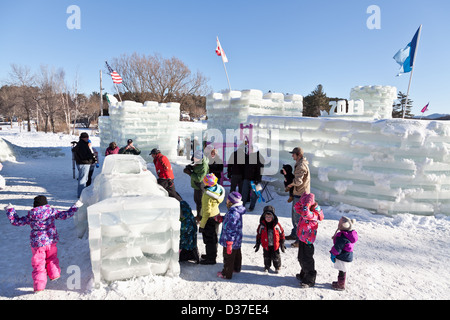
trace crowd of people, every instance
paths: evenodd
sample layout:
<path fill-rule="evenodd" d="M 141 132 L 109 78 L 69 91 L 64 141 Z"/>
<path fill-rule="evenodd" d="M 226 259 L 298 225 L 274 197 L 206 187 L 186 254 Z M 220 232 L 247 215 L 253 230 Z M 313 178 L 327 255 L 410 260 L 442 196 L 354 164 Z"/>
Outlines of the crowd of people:
<path fill-rule="evenodd" d="M 155 167 L 158 183 L 174 198 L 180 202 L 180 241 L 179 262 L 192 261 L 206 265 L 216 265 L 219 243 L 223 248 L 223 269 L 217 273 L 218 278 L 231 279 L 233 274 L 241 271 L 242 263 L 241 249 L 243 233 L 243 215 L 254 210 L 258 195 L 252 186 L 261 182 L 264 159 L 255 146 L 244 143 L 228 159 L 226 176 L 223 162 L 216 149 L 195 150 L 192 157 L 192 163 L 184 168 L 183 172 L 189 175 L 197 212 L 195 218 L 189 205 L 176 191 L 172 167 L 168 158 L 155 147 L 150 153 Z M 295 275 L 303 288 L 314 287 L 317 273 L 314 258 L 314 245 L 319 224 L 324 218 L 323 212 L 310 190 L 310 175 L 308 163 L 301 147 L 296 147 L 290 152 L 295 163 L 293 167 L 285 164 L 281 172 L 284 176 L 285 191 L 290 193 L 288 202 L 292 203 L 291 215 L 292 227 L 290 234 L 286 237 L 273 206 L 267 205 L 263 209 L 256 232 L 255 253 L 262 245 L 264 270 L 268 271 L 272 265 L 277 273 L 282 265 L 280 250 L 285 253 L 285 240 L 294 240 L 291 246 L 298 248 L 298 259 L 301 272 Z M 49 206 L 44 196 L 39 196 L 34 199 L 33 207 L 25 217 L 19 217 L 11 204 L 5 207 L 8 219 L 15 226 L 30 225 L 32 229 L 30 238 L 33 255 L 32 259 L 34 290 L 41 291 L 45 289 L 47 275 L 53 280 L 59 277 L 60 271 L 56 247 L 58 236 L 54 222 L 55 219 L 66 219 L 72 216 L 82 204 L 79 200 L 67 211 L 59 211 Z M 330 258 L 338 271 L 338 281 L 332 283 L 332 289 L 345 290 L 346 274 L 353 259 L 353 248 L 359 236 L 354 229 L 355 221 L 343 216 L 339 221 L 330 252 Z M 98 154 L 91 145 L 88 133 L 82 132 L 77 143 L 72 149 L 78 170 L 78 199 L 84 188 L 90 184 L 90 177 L 98 160 Z M 105 157 L 112 154 L 131 154 L 138 155 L 142 152 L 129 139 L 126 146 L 119 148 L 115 142 L 111 142 L 105 153 Z M 197 232 L 202 234 L 203 242 L 205 246 L 205 254 L 199 255 L 197 240 Z M 226 199 L 227 212 L 223 217 L 220 213 L 219 205 Z M 219 182 L 226 179 L 231 183 L 229 194 Z M 247 210 L 246 202 L 251 202 Z M 219 237 L 219 226 L 222 226 Z"/>

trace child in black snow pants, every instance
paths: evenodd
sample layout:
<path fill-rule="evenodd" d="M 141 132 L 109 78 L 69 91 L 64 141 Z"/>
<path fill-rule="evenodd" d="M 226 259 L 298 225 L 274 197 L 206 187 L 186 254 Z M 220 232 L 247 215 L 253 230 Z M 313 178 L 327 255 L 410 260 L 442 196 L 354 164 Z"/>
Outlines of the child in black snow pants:
<path fill-rule="evenodd" d="M 263 248 L 264 266 L 266 273 L 270 269 L 272 262 L 277 273 L 281 266 L 280 248 L 283 253 L 285 252 L 285 244 L 284 246 L 285 239 L 284 230 L 278 222 L 274 207 L 270 206 L 266 206 L 263 210 L 263 213 L 260 218 L 260 224 L 257 229 L 256 244 L 254 247 L 256 252 L 258 251 L 261 244 Z"/>

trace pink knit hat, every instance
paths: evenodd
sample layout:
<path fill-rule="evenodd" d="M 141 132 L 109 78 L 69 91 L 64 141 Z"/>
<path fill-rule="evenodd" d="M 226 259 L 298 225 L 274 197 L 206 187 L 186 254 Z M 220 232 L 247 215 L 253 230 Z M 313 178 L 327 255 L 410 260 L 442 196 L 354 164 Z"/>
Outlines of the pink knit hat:
<path fill-rule="evenodd" d="M 211 174 L 207 174 L 203 179 L 203 182 L 206 186 L 211 187 L 217 184 L 218 179 L 213 173 L 209 173 Z"/>

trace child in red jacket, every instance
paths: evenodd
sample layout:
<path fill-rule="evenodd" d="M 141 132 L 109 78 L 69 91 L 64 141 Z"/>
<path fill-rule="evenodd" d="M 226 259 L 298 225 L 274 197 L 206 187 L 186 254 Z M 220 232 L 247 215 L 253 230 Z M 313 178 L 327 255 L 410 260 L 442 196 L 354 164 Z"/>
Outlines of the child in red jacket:
<path fill-rule="evenodd" d="M 285 244 L 284 246 L 285 238 L 284 231 L 281 225 L 279 224 L 277 216 L 275 214 L 275 209 L 271 206 L 265 206 L 260 219 L 260 224 L 257 229 L 256 244 L 254 247 L 256 253 L 262 244 L 263 250 L 265 272 L 269 272 L 272 262 L 277 274 L 281 266 L 280 248 L 283 253 L 285 252 Z"/>

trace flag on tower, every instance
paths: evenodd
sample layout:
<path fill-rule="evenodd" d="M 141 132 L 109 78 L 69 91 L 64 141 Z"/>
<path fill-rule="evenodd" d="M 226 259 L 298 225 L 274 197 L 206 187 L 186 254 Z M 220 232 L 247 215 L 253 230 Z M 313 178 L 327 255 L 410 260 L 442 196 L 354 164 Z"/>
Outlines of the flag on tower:
<path fill-rule="evenodd" d="M 401 49 L 395 54 L 394 59 L 401 67 L 399 73 L 396 75 L 398 76 L 402 74 L 411 72 L 414 65 L 415 55 L 416 57 L 416 52 L 421 26 L 416 32 L 412 40 L 405 48 Z"/>
<path fill-rule="evenodd" d="M 217 38 L 217 44 L 216 53 L 217 55 L 222 57 L 223 63 L 227 63 L 228 61 L 228 60 L 222 47 L 221 46 L 220 42 L 219 41 L 218 36 Z"/>
<path fill-rule="evenodd" d="M 107 62 L 106 60 L 105 62 L 107 67 L 110 74 L 112 78 L 113 83 L 116 84 L 121 84 L 122 82 L 122 77 L 116 71 L 111 68 Z"/>

